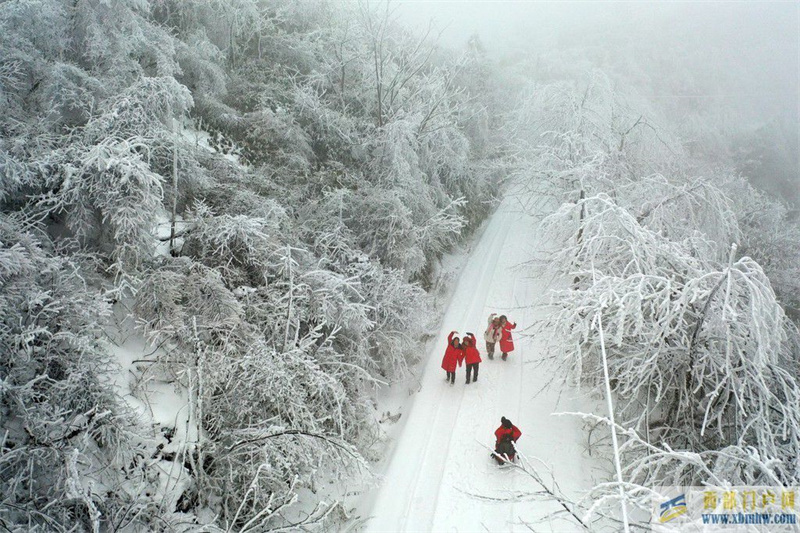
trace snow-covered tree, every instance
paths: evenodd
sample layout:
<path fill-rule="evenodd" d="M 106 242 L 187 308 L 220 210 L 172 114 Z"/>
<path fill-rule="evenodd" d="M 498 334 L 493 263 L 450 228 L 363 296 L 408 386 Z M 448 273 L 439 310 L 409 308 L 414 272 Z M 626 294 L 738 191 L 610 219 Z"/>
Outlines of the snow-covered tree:
<path fill-rule="evenodd" d="M 7 255 L 0 259 L 0 291 L 8 300 L 2 311 L 13 355 L 3 368 L 3 399 L 11 430 L 2 442 L 3 525 L 58 530 L 76 522 L 85 530 L 156 528 L 256 531 L 306 526 L 332 519 L 339 511 L 323 479 L 366 474 L 364 458 L 378 454 L 382 437 L 373 412 L 377 387 L 409 376 L 428 323 L 428 300 L 421 284 L 431 285 L 437 259 L 484 219 L 498 190 L 488 159 L 495 156 L 496 139 L 482 138 L 480 154 L 472 142 L 485 131 L 464 126 L 482 107 L 479 94 L 466 99 L 462 60 L 439 51 L 428 38 L 419 41 L 392 23 L 378 57 L 385 76 L 377 89 L 373 35 L 351 9 L 322 3 L 268 0 L 229 2 L 22 0 L 0 3 L 0 207 Z M 155 349 L 124 375 L 134 380 L 131 403 L 150 380 L 174 383 L 175 394 L 187 402 L 175 426 L 140 427 L 113 385 L 115 347 L 100 337 L 143 335 Z M 37 485 L 26 464 L 48 473 L 51 486 Z M 116 331 L 124 314 L 137 331 Z"/>
<path fill-rule="evenodd" d="M 149 521 L 156 518 L 157 483 L 153 483 L 140 444 L 147 431 L 125 407 L 107 381 L 107 373 L 114 368 L 103 343 L 105 319 L 111 309 L 93 273 L 92 256 L 70 255 L 63 246 L 54 246 L 39 228 L 25 228 L 15 217 L 0 215 L 0 348 L 5 355 L 0 363 L 0 415 L 4 434 L 0 444 L 0 513 L 3 526 L 12 531 L 58 531 L 62 530 L 101 531 L 101 524 L 147 528 Z"/>
<path fill-rule="evenodd" d="M 605 332 L 609 366 L 622 425 L 646 434 L 647 439 L 666 442 L 670 447 L 698 451 L 753 446 L 764 456 L 781 462 L 780 475 L 793 480 L 797 474 L 794 459 L 798 445 L 800 389 L 796 383 L 797 333 L 786 317 L 761 267 L 747 256 L 735 261 L 735 245 L 727 262 L 721 262 L 708 250 L 714 245 L 698 232 L 677 242 L 640 223 L 636 216 L 603 195 L 565 205 L 543 222 L 561 247 L 548 258 L 554 272 L 580 280 L 572 289 L 557 291 L 552 298 L 556 306 L 545 327 L 552 328 L 555 353 L 563 353 L 578 378 L 595 384 L 601 380 L 599 363 L 600 341 L 596 324 L 601 321 Z M 660 481 L 658 469 L 643 470 L 644 484 Z M 576 212 L 584 212 L 582 224 L 577 222 Z"/>

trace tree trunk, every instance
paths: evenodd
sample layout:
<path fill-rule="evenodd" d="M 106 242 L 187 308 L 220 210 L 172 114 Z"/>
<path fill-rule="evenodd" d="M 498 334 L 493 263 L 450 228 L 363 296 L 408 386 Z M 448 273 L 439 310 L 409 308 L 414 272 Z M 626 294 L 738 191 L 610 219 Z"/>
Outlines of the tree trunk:
<path fill-rule="evenodd" d="M 382 112 L 382 83 L 380 70 L 378 58 L 378 54 L 377 45 L 374 45 L 374 59 L 376 79 L 377 105 L 377 123 L 378 127 L 383 127 Z"/>
<path fill-rule="evenodd" d="M 169 246 L 170 255 L 175 256 L 176 254 L 175 248 L 176 220 L 178 189 L 178 121 L 173 116 L 174 151 L 173 149 L 173 198 L 171 216 L 171 220 Z"/>
<path fill-rule="evenodd" d="M 284 352 L 287 350 L 289 339 L 290 326 L 293 308 L 293 274 L 291 254 L 291 248 L 287 246 L 287 251 L 288 257 L 286 261 L 286 267 L 288 268 L 289 284 L 289 297 L 285 331 L 283 348 Z"/>
<path fill-rule="evenodd" d="M 576 239 L 576 244 L 578 245 L 578 249 L 580 252 L 582 245 L 582 240 L 584 228 L 585 210 L 585 204 L 581 203 L 581 207 L 579 217 L 579 227 Z M 585 198 L 585 191 L 583 188 L 580 190 L 579 201 L 583 201 Z M 573 280 L 573 285 L 577 286 L 581 279 L 577 276 Z"/>

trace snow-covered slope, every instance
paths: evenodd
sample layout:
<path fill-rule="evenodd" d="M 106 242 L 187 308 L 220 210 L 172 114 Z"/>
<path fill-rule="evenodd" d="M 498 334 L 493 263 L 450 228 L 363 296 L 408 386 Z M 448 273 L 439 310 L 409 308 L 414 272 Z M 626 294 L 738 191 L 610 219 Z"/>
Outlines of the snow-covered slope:
<path fill-rule="evenodd" d="M 515 267 L 531 256 L 531 250 L 540 245 L 532 219 L 517 210 L 514 198 L 507 198 L 492 218 L 462 272 L 438 334 L 438 342 L 425 365 L 421 388 L 407 414 L 408 420 L 394 447 L 394 451 L 364 530 L 372 532 L 421 531 L 529 531 L 528 525 L 538 521 L 559 509 L 553 501 L 521 501 L 517 496 L 541 491 L 541 487 L 523 473 L 494 463 L 486 447 L 494 445 L 493 434 L 503 415 L 511 419 L 524 433 L 517 445 L 546 480 L 551 479 L 544 465 L 551 468 L 562 491 L 575 498 L 604 475 L 603 466 L 586 457 L 585 448 L 586 437 L 577 418 L 549 416 L 556 411 L 572 411 L 588 409 L 577 390 L 562 390 L 559 385 L 540 391 L 549 381 L 560 378 L 554 369 L 538 364 L 543 356 L 541 339 L 524 337 L 521 330 L 532 325 L 544 311 L 527 307 L 542 298 L 547 283 L 528 270 Z M 465 385 L 465 367 L 458 368 L 456 384 L 450 387 L 440 366 L 448 332 L 454 330 L 475 332 L 483 360 L 477 384 Z M 506 361 L 486 357 L 482 336 L 489 313 L 507 314 L 517 324 L 516 349 Z M 547 521 L 534 527 L 536 531 L 574 531 L 577 526 L 565 520 Z"/>

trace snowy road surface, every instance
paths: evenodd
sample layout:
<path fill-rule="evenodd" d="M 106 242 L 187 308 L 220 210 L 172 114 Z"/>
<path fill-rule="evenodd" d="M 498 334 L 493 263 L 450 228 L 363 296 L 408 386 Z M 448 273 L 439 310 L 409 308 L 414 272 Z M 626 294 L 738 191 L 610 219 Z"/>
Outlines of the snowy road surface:
<path fill-rule="evenodd" d="M 495 213 L 469 257 L 456 286 L 434 348 L 424 368 L 421 391 L 415 397 L 365 527 L 370 532 L 432 531 L 455 532 L 488 531 L 532 531 L 525 523 L 532 525 L 535 531 L 578 531 L 574 522 L 545 519 L 560 507 L 548 500 L 504 501 L 517 493 L 534 493 L 542 488 L 521 472 L 496 466 L 484 445 L 493 446 L 493 434 L 503 415 L 509 418 L 524 432 L 517 446 L 533 463 L 536 457 L 551 468 L 563 492 L 576 497 L 603 475 L 600 468 L 585 452 L 586 437 L 577 418 L 549 416 L 554 412 L 586 409 L 576 390 L 565 390 L 559 385 L 540 392 L 544 385 L 556 377 L 555 370 L 537 364 L 543 355 L 541 341 L 521 336 L 519 331 L 535 322 L 544 311 L 527 309 L 525 305 L 540 299 L 547 282 L 535 273 L 514 267 L 530 257 L 530 251 L 539 244 L 532 221 L 518 210 L 513 198 L 507 198 Z M 458 368 L 455 386 L 447 385 L 441 363 L 448 332 L 452 330 L 475 332 L 483 360 L 477 383 L 465 386 L 465 367 Z M 507 361 L 487 359 L 482 336 L 489 313 L 507 314 L 518 325 L 514 335 L 516 348 Z M 545 468 L 537 464 L 538 471 L 549 481 L 550 477 Z"/>

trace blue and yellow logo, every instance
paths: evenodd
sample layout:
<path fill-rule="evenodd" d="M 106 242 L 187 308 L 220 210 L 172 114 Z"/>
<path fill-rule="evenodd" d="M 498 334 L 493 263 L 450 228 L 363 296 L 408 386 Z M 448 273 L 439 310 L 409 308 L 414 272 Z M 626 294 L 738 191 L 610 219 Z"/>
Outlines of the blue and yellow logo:
<path fill-rule="evenodd" d="M 687 512 L 685 493 L 678 496 L 673 499 L 660 504 L 660 520 L 662 524 L 672 520 L 677 517 L 682 515 Z"/>

